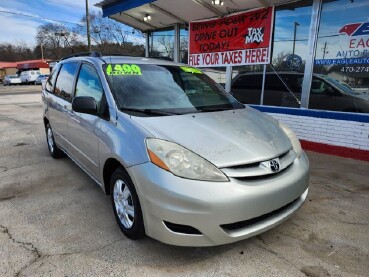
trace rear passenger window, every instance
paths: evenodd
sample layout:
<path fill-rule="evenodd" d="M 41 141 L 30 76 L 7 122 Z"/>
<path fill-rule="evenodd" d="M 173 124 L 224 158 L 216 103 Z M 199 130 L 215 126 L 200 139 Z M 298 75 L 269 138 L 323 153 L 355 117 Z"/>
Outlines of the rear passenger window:
<path fill-rule="evenodd" d="M 239 76 L 237 80 L 235 82 L 232 87 L 232 89 L 261 89 L 262 81 L 262 75 L 258 74 L 251 74 L 247 75 Z"/>
<path fill-rule="evenodd" d="M 265 90 L 278 91 L 287 91 L 287 89 L 280 79 L 275 75 L 268 74 L 267 76 L 266 74 L 265 86 Z M 282 78 L 284 78 L 283 76 Z"/>
<path fill-rule="evenodd" d="M 95 69 L 92 65 L 86 64 L 82 64 L 77 83 L 75 96 L 89 96 L 94 98 L 99 108 L 100 104 L 103 95 L 103 91 L 101 83 L 97 73 Z"/>
<path fill-rule="evenodd" d="M 67 63 L 63 64 L 59 74 L 57 78 L 55 87 L 54 94 L 70 102 L 71 102 L 71 96 L 73 88 L 74 75 L 75 75 L 77 69 L 78 63 Z"/>

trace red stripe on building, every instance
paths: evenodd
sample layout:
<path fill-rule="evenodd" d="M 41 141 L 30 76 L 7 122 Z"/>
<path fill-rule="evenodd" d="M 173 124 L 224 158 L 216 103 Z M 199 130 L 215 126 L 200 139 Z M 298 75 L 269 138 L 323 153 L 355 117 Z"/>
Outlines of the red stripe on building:
<path fill-rule="evenodd" d="M 25 61 L 17 62 L 17 68 L 19 69 L 23 69 L 40 68 L 49 68 L 49 64 L 46 62 L 50 60 L 27 60 L 29 61 Z"/>
<path fill-rule="evenodd" d="M 17 63 L 15 62 L 0 62 L 0 68 L 15 68 L 17 67 Z"/>
<path fill-rule="evenodd" d="M 347 158 L 357 159 L 358 160 L 369 161 L 369 150 L 363 150 L 345 147 L 325 144 L 313 142 L 309 141 L 301 140 L 301 144 L 304 150 L 308 150 L 326 154 L 344 157 Z"/>

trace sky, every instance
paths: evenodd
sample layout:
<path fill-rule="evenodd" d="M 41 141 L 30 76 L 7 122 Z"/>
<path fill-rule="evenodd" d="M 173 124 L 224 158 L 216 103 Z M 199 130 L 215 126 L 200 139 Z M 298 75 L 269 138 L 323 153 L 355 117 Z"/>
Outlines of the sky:
<path fill-rule="evenodd" d="M 47 23 L 61 23 L 71 27 L 78 24 L 85 13 L 85 0 L 0 0 L 0 43 L 4 42 L 15 43 L 25 43 L 29 46 L 34 46 L 36 42 L 35 38 L 38 26 Z M 327 42 L 327 52 L 324 58 L 336 58 L 338 52 L 347 48 L 349 36 L 338 36 L 328 37 L 339 33 L 337 32 L 344 24 L 359 22 L 369 22 L 368 0 L 356 0 L 352 2 L 345 0 L 338 0 L 323 4 L 322 16 L 318 44 L 317 58 L 322 58 L 324 45 Z M 307 7 L 301 7 L 294 10 L 289 9 L 285 10 L 277 10 L 276 16 L 274 36 L 275 41 L 273 55 L 275 57 L 281 52 L 292 52 L 293 38 L 294 22 L 298 22 L 296 37 L 296 49 L 295 53 L 304 59 L 307 53 L 307 43 L 311 14 L 311 6 Z M 89 4 L 90 10 L 97 12 L 102 10 L 93 6 L 102 0 L 89 0 Z M 143 39 L 133 35 L 128 40 L 135 42 L 144 43 Z M 127 26 L 127 31 L 133 30 Z M 348 7 L 350 12 L 347 12 Z"/>
<path fill-rule="evenodd" d="M 60 23 L 69 26 L 77 25 L 85 14 L 85 0 L 0 0 L 0 43 L 8 42 L 9 43 L 17 43 L 24 42 L 30 46 L 35 45 L 38 26 L 48 23 Z M 100 0 L 89 0 L 89 10 L 97 12 L 102 10 L 93 5 L 102 1 Z M 135 37 L 131 37 L 131 41 L 135 41 Z"/>

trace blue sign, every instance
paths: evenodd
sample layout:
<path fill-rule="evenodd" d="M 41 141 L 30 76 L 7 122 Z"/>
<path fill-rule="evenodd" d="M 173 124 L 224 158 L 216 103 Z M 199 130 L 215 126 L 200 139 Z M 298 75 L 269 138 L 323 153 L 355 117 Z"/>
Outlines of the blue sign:
<path fill-rule="evenodd" d="M 286 56 L 286 63 L 289 69 L 294 70 L 296 70 L 300 68 L 302 64 L 302 58 L 300 56 L 293 54 Z"/>

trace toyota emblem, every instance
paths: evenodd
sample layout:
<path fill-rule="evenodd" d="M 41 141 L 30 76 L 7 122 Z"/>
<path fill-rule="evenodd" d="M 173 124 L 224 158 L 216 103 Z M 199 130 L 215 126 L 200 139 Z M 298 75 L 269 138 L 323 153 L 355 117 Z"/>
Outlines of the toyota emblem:
<path fill-rule="evenodd" d="M 276 160 L 271 160 L 269 163 L 271 171 L 274 172 L 279 172 L 280 170 L 280 165 L 278 161 Z"/>

